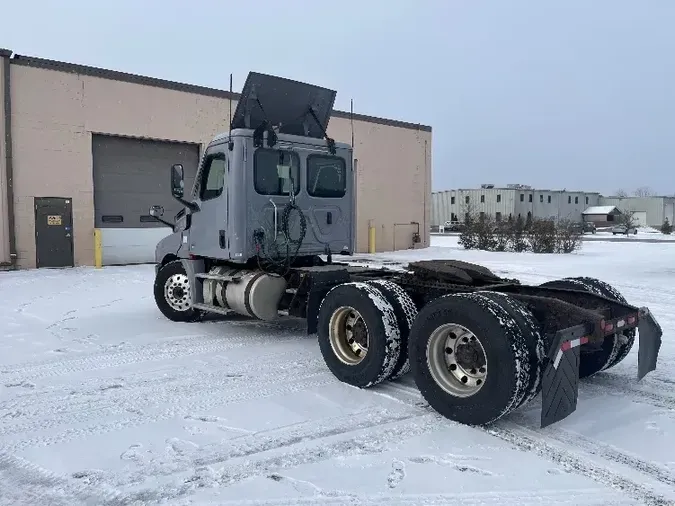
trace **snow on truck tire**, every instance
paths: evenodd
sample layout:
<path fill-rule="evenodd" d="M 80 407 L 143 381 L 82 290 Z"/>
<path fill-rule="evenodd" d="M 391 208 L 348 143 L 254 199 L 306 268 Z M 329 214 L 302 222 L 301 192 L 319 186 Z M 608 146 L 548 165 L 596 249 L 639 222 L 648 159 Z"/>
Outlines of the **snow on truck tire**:
<path fill-rule="evenodd" d="M 323 299 L 319 308 L 317 332 L 320 350 L 327 366 L 340 381 L 361 388 L 366 388 L 377 384 L 389 378 L 397 364 L 400 355 L 401 337 L 394 307 L 377 287 L 364 282 L 351 282 L 338 285 L 331 289 Z"/>
<path fill-rule="evenodd" d="M 408 340 L 410 332 L 418 313 L 417 307 L 412 299 L 404 289 L 392 281 L 386 280 L 373 280 L 368 283 L 376 286 L 383 294 L 394 309 L 401 337 L 400 352 L 399 358 L 388 380 L 395 380 L 410 372 L 410 367 L 408 355 Z"/>
<path fill-rule="evenodd" d="M 156 304 L 161 313 L 170 320 L 177 322 L 193 322 L 198 320 L 202 316 L 202 312 L 196 309 L 191 306 L 191 289 L 187 275 L 180 260 L 174 260 L 161 267 L 155 279 L 154 286 L 154 296 Z"/>
<path fill-rule="evenodd" d="M 612 335 L 604 340 L 600 349 L 588 353 L 589 345 L 582 345 L 580 359 L 579 378 L 585 378 L 612 367 L 624 360 L 634 345 L 636 334 L 636 329 L 630 329 Z M 598 279 L 589 277 L 570 277 L 544 283 L 540 286 L 556 288 L 580 290 L 610 298 L 623 303 L 628 303 L 620 292 L 610 285 Z"/>
<path fill-rule="evenodd" d="M 522 304 L 506 295 L 492 292 L 471 293 L 448 295 L 433 300 L 420 310 L 409 337 L 409 354 L 412 374 L 419 390 L 430 406 L 447 418 L 467 425 L 485 425 L 493 422 L 522 405 L 536 395 L 540 387 L 543 350 L 543 343 L 532 315 Z"/>

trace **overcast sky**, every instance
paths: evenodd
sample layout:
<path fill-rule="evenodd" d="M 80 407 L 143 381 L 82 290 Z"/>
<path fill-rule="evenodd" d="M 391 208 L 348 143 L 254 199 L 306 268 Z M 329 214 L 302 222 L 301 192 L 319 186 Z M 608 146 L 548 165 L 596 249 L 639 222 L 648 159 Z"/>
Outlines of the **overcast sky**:
<path fill-rule="evenodd" d="M 232 71 L 237 92 L 250 69 L 323 85 L 337 90 L 336 108 L 348 111 L 351 97 L 358 112 L 433 126 L 433 190 L 478 186 L 482 183 L 521 183 L 543 188 L 564 188 L 605 192 L 647 185 L 663 195 L 675 192 L 675 0 L 345 0 L 322 2 L 315 0 L 263 0 L 239 2 L 228 0 L 119 0 L 104 3 L 87 0 L 4 2 L 0 11 L 0 45 L 22 54 L 69 61 L 225 89 Z"/>

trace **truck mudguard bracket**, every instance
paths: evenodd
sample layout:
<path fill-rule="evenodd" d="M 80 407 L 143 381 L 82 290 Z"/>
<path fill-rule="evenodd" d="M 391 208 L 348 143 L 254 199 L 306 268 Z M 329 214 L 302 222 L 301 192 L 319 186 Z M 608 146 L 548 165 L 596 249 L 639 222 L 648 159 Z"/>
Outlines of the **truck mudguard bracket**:
<path fill-rule="evenodd" d="M 640 380 L 651 371 L 655 370 L 662 341 L 662 330 L 660 325 L 653 317 L 648 308 L 642 307 L 639 312 L 638 327 L 639 338 L 638 361 L 638 380 Z"/>
<path fill-rule="evenodd" d="M 554 337 L 542 380 L 542 395 L 541 428 L 545 427 L 563 419 L 576 410 L 578 397 L 580 346 L 588 342 L 588 336 L 592 329 L 590 325 L 582 324 L 557 332 Z"/>

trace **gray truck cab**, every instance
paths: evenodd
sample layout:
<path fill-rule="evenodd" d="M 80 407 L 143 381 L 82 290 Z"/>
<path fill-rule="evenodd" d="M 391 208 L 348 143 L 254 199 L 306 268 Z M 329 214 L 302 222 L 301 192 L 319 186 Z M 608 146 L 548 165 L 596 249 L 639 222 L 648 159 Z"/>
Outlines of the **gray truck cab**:
<path fill-rule="evenodd" d="M 335 91 L 277 77 L 250 73 L 232 119 L 230 131 L 214 138 L 206 148 L 191 193 L 185 196 L 182 165 L 171 167 L 171 187 L 173 196 L 185 206 L 172 223 L 161 219 L 162 209 L 154 205 L 149 213 L 173 228 L 174 232 L 157 244 L 155 258 L 159 267 L 169 259 L 196 257 L 223 261 L 227 264 L 286 263 L 319 255 L 353 254 L 355 246 L 355 192 L 351 145 L 334 141 L 325 134 L 335 98 Z"/>

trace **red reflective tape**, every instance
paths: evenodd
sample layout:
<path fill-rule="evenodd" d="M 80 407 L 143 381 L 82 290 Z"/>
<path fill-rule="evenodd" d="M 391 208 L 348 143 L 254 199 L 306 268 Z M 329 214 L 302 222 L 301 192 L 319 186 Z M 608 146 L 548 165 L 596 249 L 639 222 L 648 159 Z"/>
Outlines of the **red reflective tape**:
<path fill-rule="evenodd" d="M 580 338 L 571 340 L 563 342 L 561 346 L 561 351 L 564 351 L 563 352 L 589 342 L 589 338 L 587 337 L 582 337 Z"/>

